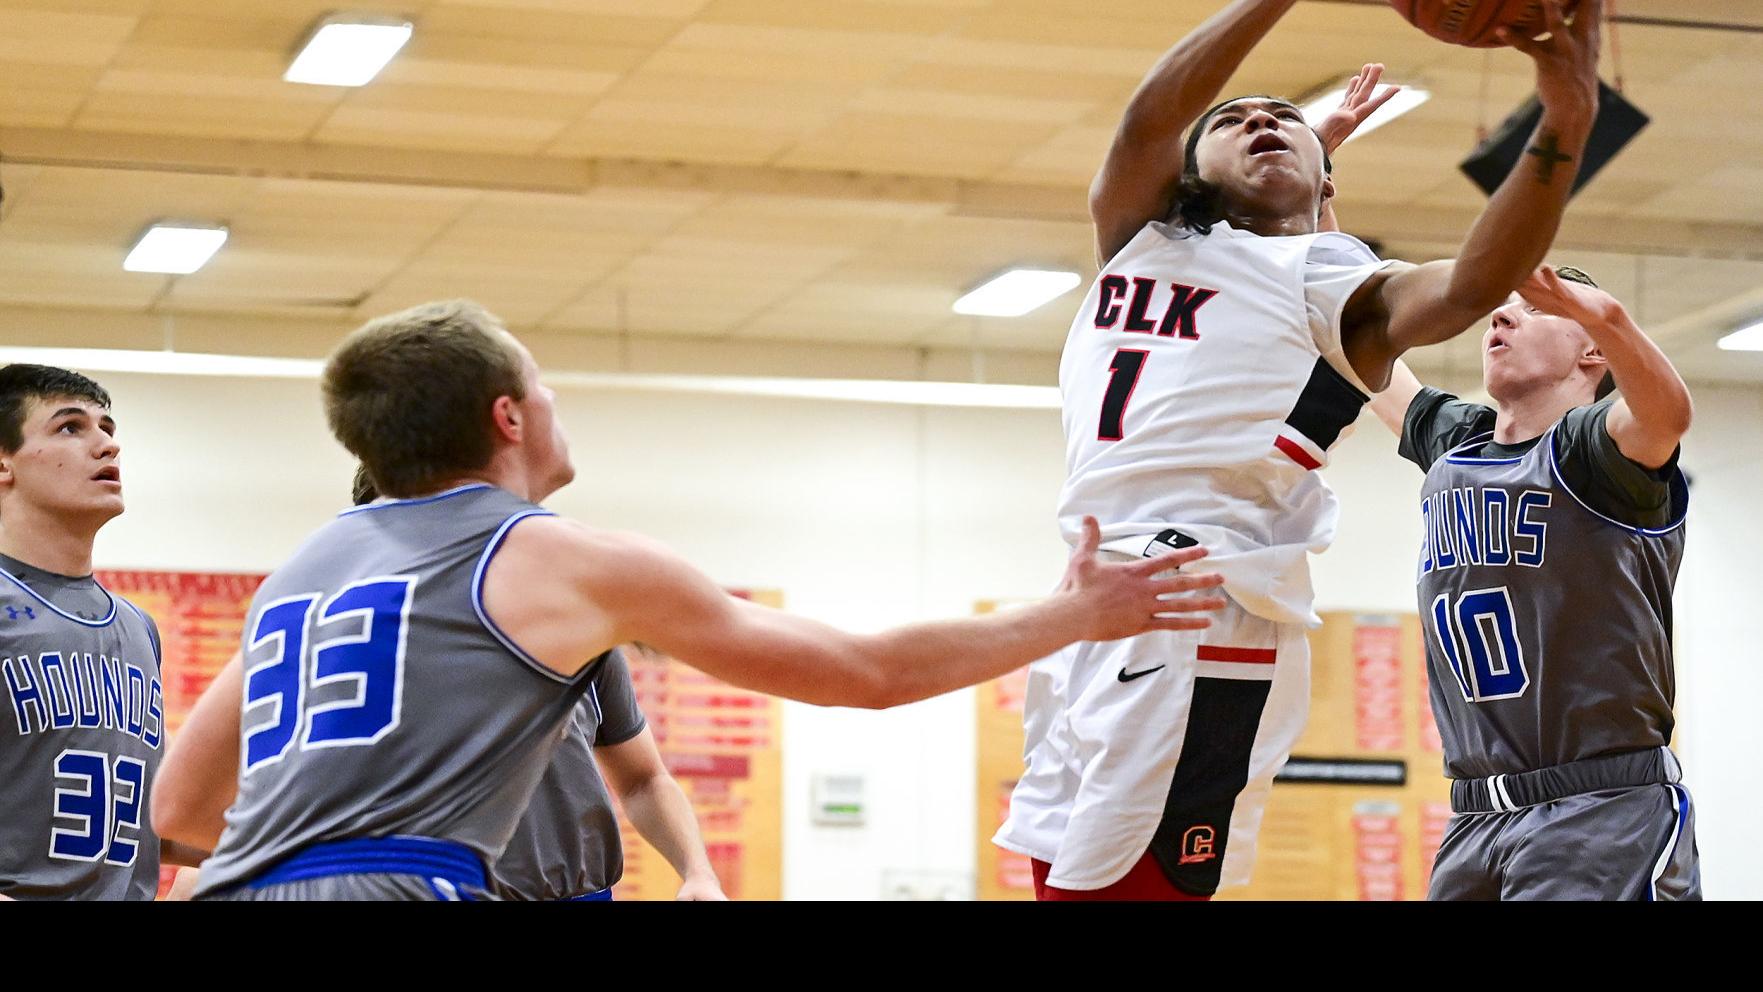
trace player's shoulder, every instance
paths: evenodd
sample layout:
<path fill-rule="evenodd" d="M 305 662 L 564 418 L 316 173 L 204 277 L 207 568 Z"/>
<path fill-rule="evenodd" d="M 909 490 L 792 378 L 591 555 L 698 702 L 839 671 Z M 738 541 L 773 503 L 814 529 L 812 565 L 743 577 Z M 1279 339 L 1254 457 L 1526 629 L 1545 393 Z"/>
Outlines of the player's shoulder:
<path fill-rule="evenodd" d="M 1339 231 L 1320 231 L 1309 237 L 1305 259 L 1309 265 L 1360 266 L 1374 264 L 1406 264 L 1402 263 L 1385 263 L 1369 245 L 1355 236 Z"/>
<path fill-rule="evenodd" d="M 596 526 L 556 514 L 535 514 L 519 520 L 507 531 L 497 558 L 528 559 L 560 577 L 585 578 L 609 572 L 628 574 L 634 569 L 650 567 L 656 562 L 672 555 L 661 543 L 640 534 Z"/>

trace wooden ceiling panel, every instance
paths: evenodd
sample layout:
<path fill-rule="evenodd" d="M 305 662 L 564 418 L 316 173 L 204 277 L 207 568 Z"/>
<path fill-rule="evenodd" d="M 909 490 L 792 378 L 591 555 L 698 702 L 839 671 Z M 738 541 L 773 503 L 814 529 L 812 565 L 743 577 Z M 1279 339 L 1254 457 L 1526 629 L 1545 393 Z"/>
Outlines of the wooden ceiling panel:
<path fill-rule="evenodd" d="M 505 117 L 494 114 L 470 114 L 441 111 L 381 110 L 345 106 L 334 111 L 314 132 L 318 139 L 342 143 L 425 149 L 535 154 L 557 137 L 565 125 L 556 119 Z"/>
<path fill-rule="evenodd" d="M 1058 350 L 1069 315 L 1064 299 L 1018 321 L 974 321 L 948 312 L 955 295 L 1008 265 L 1032 262 L 1092 271 L 1084 197 L 1133 87 L 1166 47 L 1218 8 L 1220 0 L 414 0 L 398 8 L 418 24 L 412 42 L 371 85 L 358 89 L 288 85 L 279 78 L 301 37 L 334 3 L 310 0 L 0 0 L 0 154 L 7 155 L 0 304 L 81 300 L 97 306 L 262 313 L 345 312 L 352 317 L 462 291 L 485 296 L 512 320 L 573 332 L 714 336 Z M 1629 25 L 1620 30 L 1628 94 L 1655 122 L 1572 203 L 1563 257 L 1588 258 L 1687 348 L 1763 279 L 1763 107 L 1745 96 L 1763 87 L 1763 35 Z M 1338 154 L 1339 207 L 1349 229 L 1421 258 L 1449 251 L 1487 199 L 1456 170 L 1483 125 L 1495 124 L 1534 88 L 1528 59 L 1437 44 L 1380 4 L 1299 2 L 1225 88 L 1303 97 L 1373 58 L 1388 63 L 1390 79 L 1430 89 L 1432 101 Z M 149 219 L 180 215 L 228 221 L 234 238 L 206 271 L 174 283 L 120 273 L 120 255 Z M 1624 15 L 1763 23 L 1755 0 L 1624 0 Z M 1474 344 L 1455 343 L 1419 361 L 1478 367 Z M 1646 258 L 1594 251 L 1607 224 Z"/>
<path fill-rule="evenodd" d="M 676 125 L 648 125 L 616 120 L 586 120 L 566 128 L 545 147 L 546 154 L 559 157 L 651 158 L 663 161 L 755 165 L 772 161 L 796 139 L 796 131 L 719 126 L 715 124 Z M 690 108 L 682 108 L 682 113 L 691 114 Z"/>
<path fill-rule="evenodd" d="M 129 38 L 138 18 L 131 11 L 107 12 L 103 10 L 57 9 L 8 2 L 0 5 L 0 60 L 45 65 L 98 67 L 108 63 Z"/>
<path fill-rule="evenodd" d="M 486 5 L 470 0 L 437 0 L 421 16 L 419 22 L 422 33 L 437 36 L 453 35 L 465 38 L 496 38 L 552 44 L 586 44 L 653 48 L 668 40 L 686 21 L 679 15 L 606 14 L 582 9 L 551 9 L 522 5 Z"/>

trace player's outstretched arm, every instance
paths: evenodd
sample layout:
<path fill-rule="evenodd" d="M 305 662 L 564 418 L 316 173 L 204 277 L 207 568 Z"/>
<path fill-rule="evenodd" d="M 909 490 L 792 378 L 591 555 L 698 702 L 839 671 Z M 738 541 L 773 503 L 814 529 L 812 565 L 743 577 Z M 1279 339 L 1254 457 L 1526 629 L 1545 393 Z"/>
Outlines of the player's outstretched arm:
<path fill-rule="evenodd" d="M 152 822 L 161 839 L 205 851 L 214 850 L 225 827 L 225 812 L 236 799 L 242 699 L 242 659 L 236 653 L 204 692 L 175 737 L 154 780 L 150 804 Z"/>
<path fill-rule="evenodd" d="M 1235 0 L 1170 49 L 1150 71 L 1130 100 L 1104 162 L 1090 189 L 1090 207 L 1096 230 L 1098 262 L 1104 265 L 1148 223 L 1166 218 L 1172 210 L 1175 192 L 1183 171 L 1185 129 L 1209 107 L 1248 54 L 1297 0 Z"/>
<path fill-rule="evenodd" d="M 1405 419 L 1409 408 L 1423 385 L 1405 363 L 1398 359 L 1393 366 L 1389 383 L 1383 391 L 1372 395 L 1368 405 L 1379 420 L 1399 438 L 1403 435 Z"/>
<path fill-rule="evenodd" d="M 633 738 L 622 743 L 594 748 L 594 760 L 638 833 L 664 857 L 683 881 L 677 897 L 682 901 L 722 901 L 727 899 L 710 863 L 695 814 L 679 783 L 668 773 L 651 730 L 646 727 Z"/>
<path fill-rule="evenodd" d="M 1553 241 L 1574 182 L 1597 107 L 1597 69 L 1603 0 L 1580 0 L 1569 25 L 1562 0 L 1544 0 L 1548 39 L 1539 41 L 1501 33 L 1502 39 L 1534 59 L 1542 116 L 1520 163 L 1505 179 L 1467 235 L 1457 259 L 1414 266 L 1395 266 L 1369 279 L 1355 292 L 1343 315 L 1343 338 L 1348 358 L 1363 380 L 1375 386 L 1386 379 L 1392 362 L 1408 349 L 1450 339 L 1504 302 L 1542 260 Z"/>
<path fill-rule="evenodd" d="M 1224 599 L 1213 592 L 1223 579 L 1213 574 L 1160 574 L 1203 557 L 1198 547 L 1140 562 L 1104 563 L 1095 556 L 1099 535 L 1094 520 L 1087 521 L 1085 541 L 1071 557 L 1064 582 L 1056 593 L 1032 605 L 989 616 L 908 625 L 865 636 L 732 597 L 667 548 L 635 535 L 598 531 L 561 518 L 535 517 L 514 528 L 486 575 L 485 607 L 496 622 L 541 663 L 565 673 L 577 671 L 592 654 L 618 643 L 640 640 L 727 682 L 766 693 L 821 705 L 881 708 L 926 698 L 1004 674 L 1076 641 L 1115 639 L 1154 630 L 1201 629 L 1210 623 L 1203 614 L 1223 607 Z M 543 570 L 543 583 L 528 570 Z"/>
<path fill-rule="evenodd" d="M 1554 269 L 1540 266 L 1518 290 L 1526 302 L 1545 312 L 1569 318 L 1581 324 L 1601 353 L 1620 393 L 1605 420 L 1605 428 L 1625 457 L 1652 470 L 1666 465 L 1692 424 L 1693 406 L 1689 391 L 1674 366 L 1612 295 L 1600 289 L 1561 279 Z"/>

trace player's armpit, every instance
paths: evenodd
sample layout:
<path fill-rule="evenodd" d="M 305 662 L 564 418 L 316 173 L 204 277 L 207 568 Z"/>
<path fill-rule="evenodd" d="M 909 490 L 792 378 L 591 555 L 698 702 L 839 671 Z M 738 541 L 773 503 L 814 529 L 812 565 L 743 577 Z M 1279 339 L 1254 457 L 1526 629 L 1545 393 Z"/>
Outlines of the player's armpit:
<path fill-rule="evenodd" d="M 508 529 L 485 569 L 481 587 L 481 605 L 485 616 L 500 634 L 541 666 L 567 678 L 576 676 L 589 662 L 620 642 L 613 633 L 611 620 L 587 588 L 591 580 L 609 572 L 605 557 L 616 553 L 618 536 L 559 516 L 535 515 L 524 518 Z"/>

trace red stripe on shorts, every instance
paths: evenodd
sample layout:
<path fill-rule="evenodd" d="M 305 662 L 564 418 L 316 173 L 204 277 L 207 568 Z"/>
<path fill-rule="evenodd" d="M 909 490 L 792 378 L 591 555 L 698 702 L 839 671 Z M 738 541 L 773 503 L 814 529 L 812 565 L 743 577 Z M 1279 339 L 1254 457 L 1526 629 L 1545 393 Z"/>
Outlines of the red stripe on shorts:
<path fill-rule="evenodd" d="M 1308 470 L 1314 470 L 1319 468 L 1321 463 L 1315 459 L 1297 443 L 1283 436 L 1278 436 L 1275 441 L 1275 446 L 1297 463 Z"/>
<path fill-rule="evenodd" d="M 1228 647 L 1208 645 L 1199 645 L 1197 649 L 1197 660 L 1223 662 L 1255 664 L 1274 664 L 1276 659 L 1276 650 Z"/>

